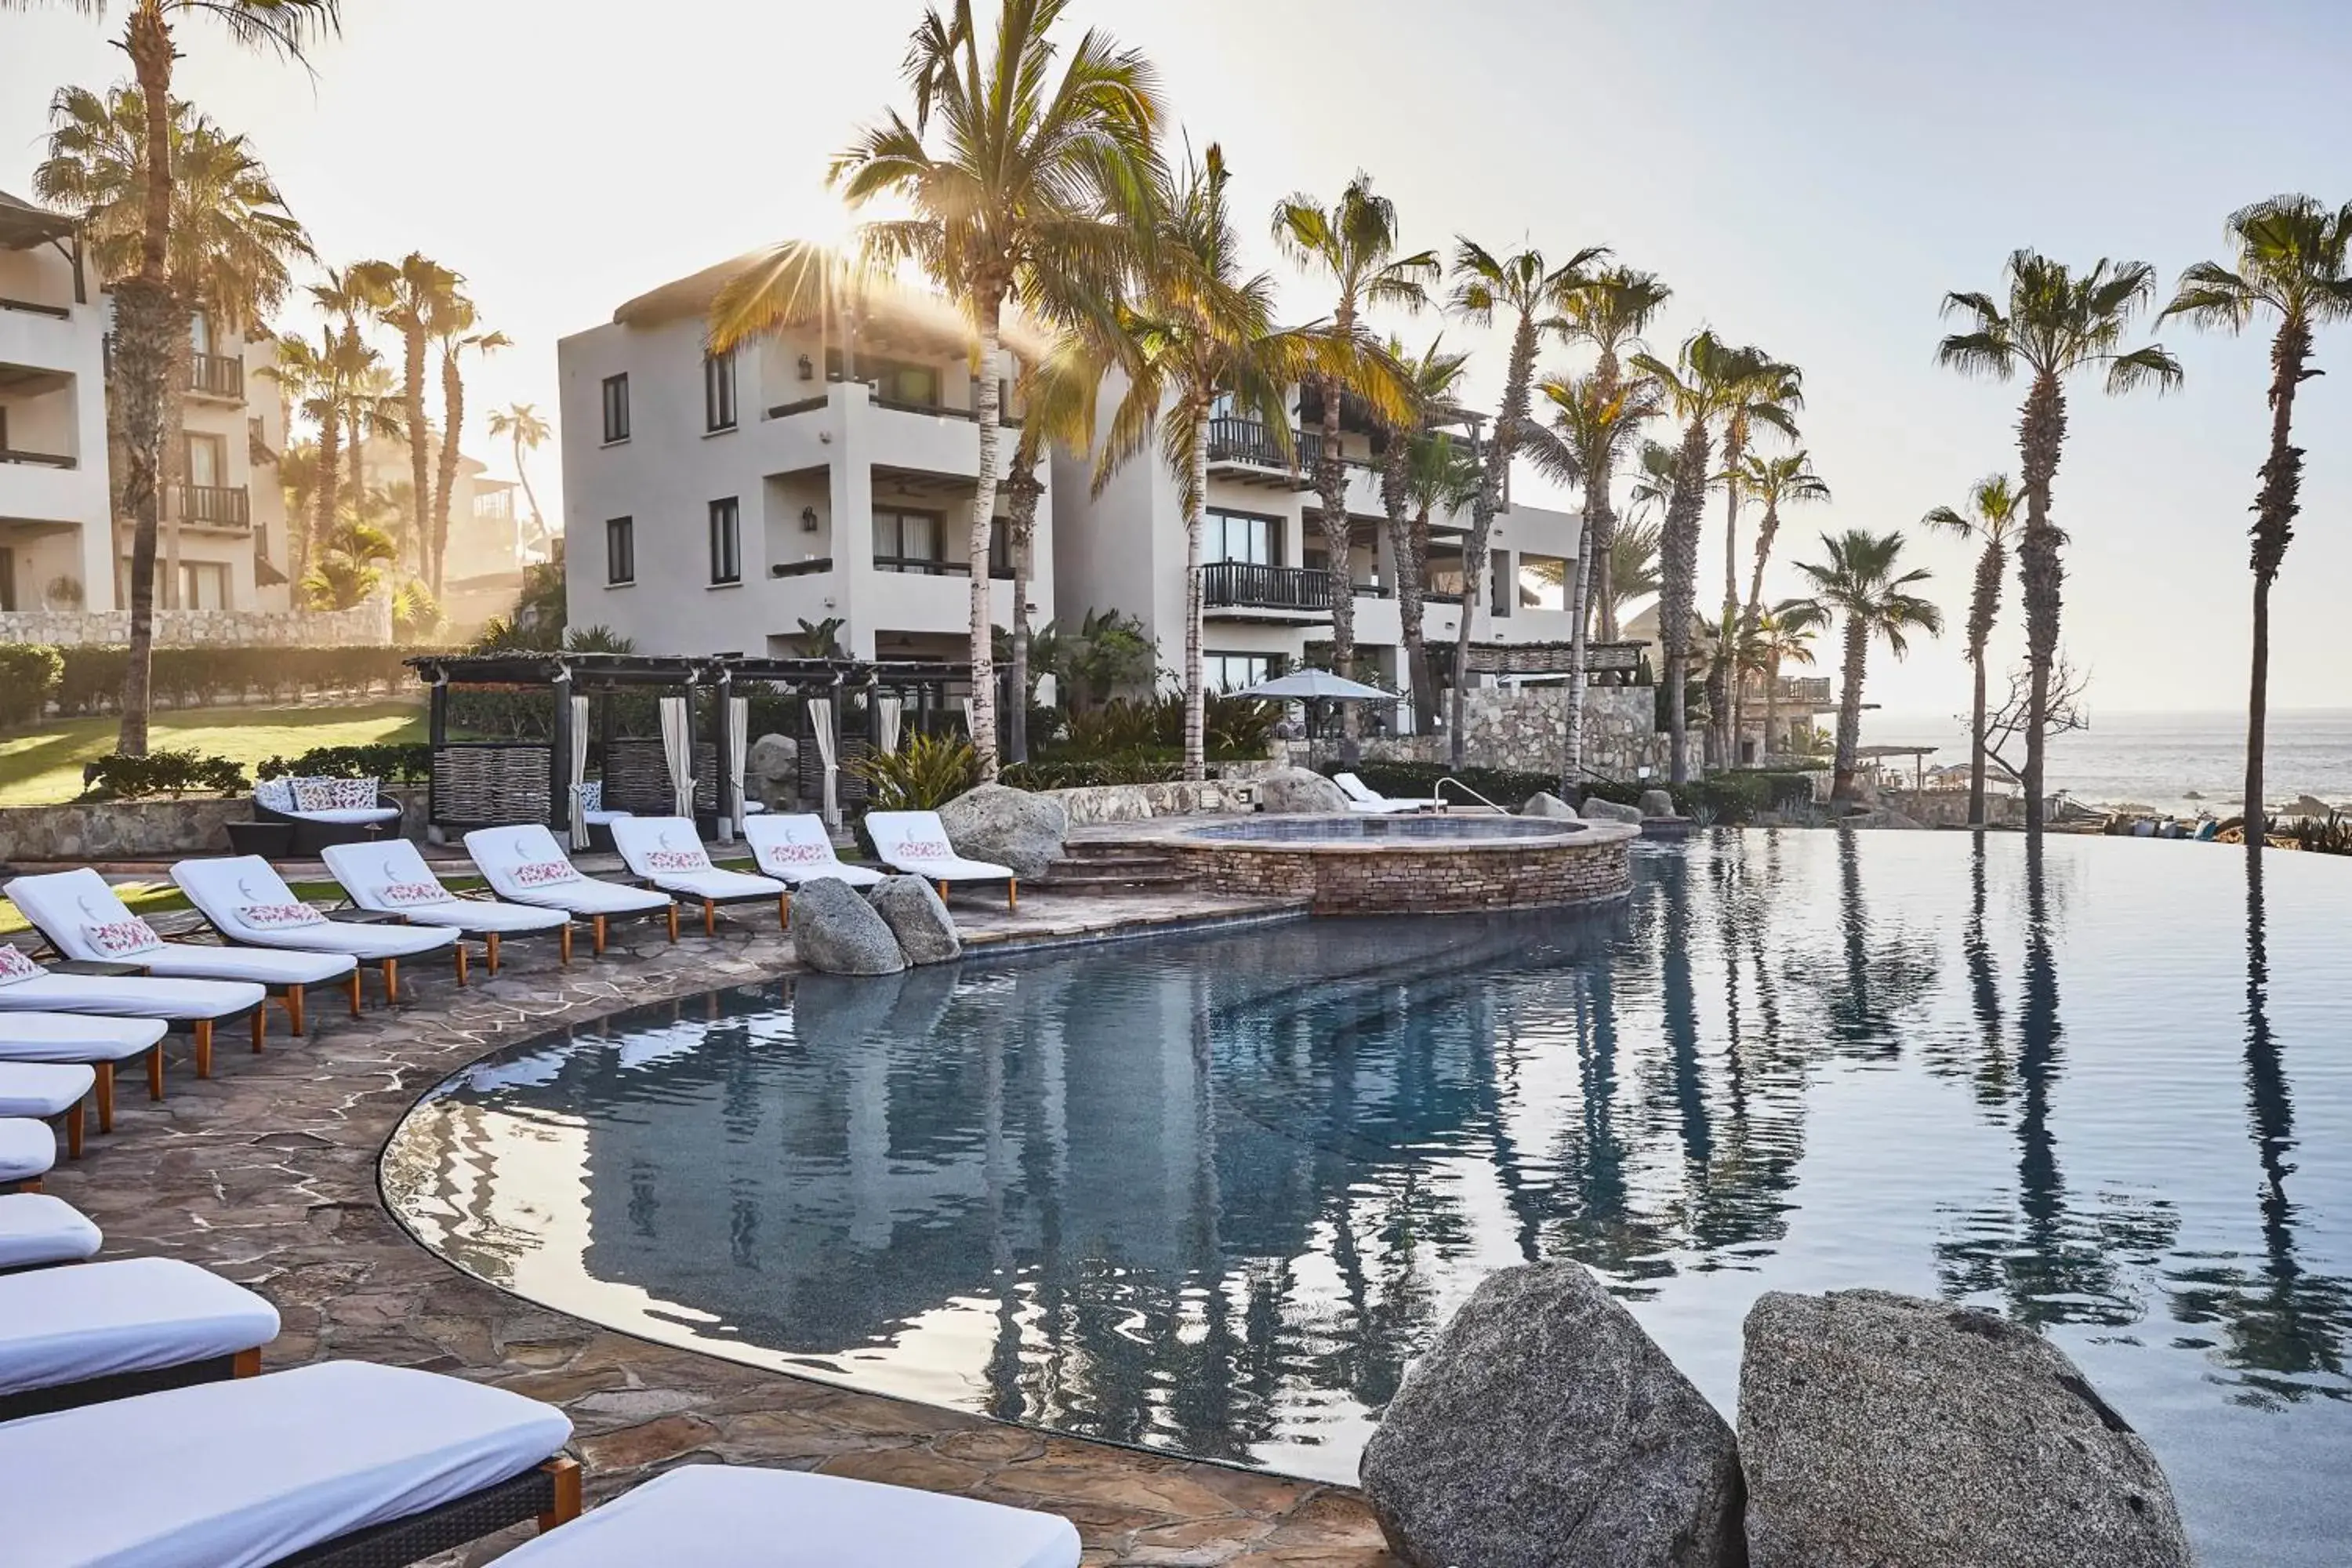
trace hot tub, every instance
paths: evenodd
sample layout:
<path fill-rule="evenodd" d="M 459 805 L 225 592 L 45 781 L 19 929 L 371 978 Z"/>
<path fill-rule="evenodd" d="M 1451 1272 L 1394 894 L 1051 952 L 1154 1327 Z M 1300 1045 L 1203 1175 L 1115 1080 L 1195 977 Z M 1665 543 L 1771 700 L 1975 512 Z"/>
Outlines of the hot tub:
<path fill-rule="evenodd" d="M 1640 832 L 1629 825 L 1520 817 L 1352 814 L 1345 816 L 1264 816 L 1177 826 L 1151 836 L 1154 845 L 1180 858 L 1196 887 L 1224 893 L 1309 900 L 1317 914 L 1444 913 L 1569 906 L 1623 898 L 1631 886 L 1629 847 Z"/>

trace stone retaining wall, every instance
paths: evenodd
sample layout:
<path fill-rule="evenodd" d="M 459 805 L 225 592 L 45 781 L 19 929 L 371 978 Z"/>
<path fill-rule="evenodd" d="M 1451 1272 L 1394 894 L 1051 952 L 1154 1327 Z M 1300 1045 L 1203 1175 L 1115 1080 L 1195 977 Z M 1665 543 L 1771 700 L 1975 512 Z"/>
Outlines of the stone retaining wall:
<path fill-rule="evenodd" d="M 1466 913 L 1592 903 L 1626 896 L 1631 888 L 1629 846 L 1639 831 L 1615 825 L 1594 825 L 1584 834 L 1552 842 L 1487 846 L 1380 843 L 1318 847 L 1225 840 L 1190 840 L 1178 834 L 1154 842 L 1180 858 L 1192 885 L 1204 891 L 1307 900 L 1316 915 Z"/>
<path fill-rule="evenodd" d="M 1879 790 L 1876 795 L 1877 805 L 1929 826 L 1961 827 L 1969 826 L 1969 793 L 1965 788 L 1921 791 Z M 2023 824 L 2023 796 L 1987 792 L 1987 818 L 1989 826 L 2021 827 Z"/>
<path fill-rule="evenodd" d="M 157 609 L 153 615 L 154 644 L 159 647 L 387 647 L 393 642 L 390 601 L 380 597 L 345 611 L 287 612 Z M 131 637 L 130 612 L 22 610 L 0 613 L 0 641 L 70 647 L 126 645 Z"/>
<path fill-rule="evenodd" d="M 1558 773 L 1565 757 L 1569 693 L 1566 688 L 1473 689 L 1465 698 L 1465 760 L 1472 766 L 1541 773 Z M 1609 777 L 1632 781 L 1646 767 L 1656 776 L 1664 777 L 1672 762 L 1670 736 L 1654 731 L 1654 693 L 1652 688 L 1589 688 L 1584 714 L 1584 761 L 1589 769 Z M 1450 742 L 1444 734 L 1363 742 L 1362 752 L 1367 760 L 1440 763 L 1450 761 Z M 1693 778 L 1700 775 L 1700 741 L 1694 730 L 1688 746 Z"/>
<path fill-rule="evenodd" d="M 184 798 L 0 808 L 0 862 L 80 862 L 163 858 L 229 853 L 226 824 L 252 820 L 251 799 L 189 796 Z M 418 837 L 424 828 L 425 785 L 394 785 L 384 791 L 403 805 L 402 834 Z"/>

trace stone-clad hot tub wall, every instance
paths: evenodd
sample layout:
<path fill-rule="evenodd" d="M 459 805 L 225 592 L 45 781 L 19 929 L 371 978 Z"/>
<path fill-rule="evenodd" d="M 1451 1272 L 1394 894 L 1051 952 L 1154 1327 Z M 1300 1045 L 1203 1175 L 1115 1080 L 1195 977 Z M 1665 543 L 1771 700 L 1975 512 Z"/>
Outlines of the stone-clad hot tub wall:
<path fill-rule="evenodd" d="M 1253 829 L 1278 821 L 1284 838 L 1223 837 L 1216 828 L 1172 832 L 1154 841 L 1180 858 L 1195 887 L 1221 893 L 1308 900 L 1318 915 L 1475 912 L 1577 905 L 1621 898 L 1631 890 L 1629 847 L 1639 831 L 1622 824 L 1587 824 L 1575 832 L 1532 828 L 1528 836 L 1480 837 L 1316 837 L 1317 824 L 1339 833 L 1366 826 L 1360 818 L 1248 818 Z M 1465 826 L 1474 820 L 1503 829 L 1503 819 L 1452 819 Z"/>

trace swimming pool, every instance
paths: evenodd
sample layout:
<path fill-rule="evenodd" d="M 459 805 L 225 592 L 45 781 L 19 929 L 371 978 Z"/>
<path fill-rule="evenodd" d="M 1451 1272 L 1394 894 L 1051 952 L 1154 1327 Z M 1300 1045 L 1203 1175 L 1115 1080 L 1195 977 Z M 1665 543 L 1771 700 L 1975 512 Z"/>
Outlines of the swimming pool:
<path fill-rule="evenodd" d="M 813 979 L 642 1010 L 480 1063 L 422 1101 L 385 1152 L 387 1196 L 425 1244 L 487 1279 L 596 1321 L 723 1355 L 1079 1434 L 1342 1480 L 1405 1364 L 1486 1271 L 1530 1257 L 1580 1258 L 1605 1273 L 1660 1342 L 1727 1413 L 1736 1403 L 1739 1319 L 1759 1290 L 1875 1285 L 1988 1305 L 2044 1328 L 2157 1447 L 2208 1563 L 2339 1562 L 2352 1500 L 2326 1483 L 2352 1456 L 2352 991 L 2341 953 L 2352 920 L 2352 866 L 2324 857 L 2274 855 L 2252 901 L 2240 852 L 2189 844 L 2057 838 L 2035 875 L 2018 837 L 1721 832 L 1635 856 L 1633 897 L 1596 911 L 1321 921 L 989 960 L 877 982 Z"/>

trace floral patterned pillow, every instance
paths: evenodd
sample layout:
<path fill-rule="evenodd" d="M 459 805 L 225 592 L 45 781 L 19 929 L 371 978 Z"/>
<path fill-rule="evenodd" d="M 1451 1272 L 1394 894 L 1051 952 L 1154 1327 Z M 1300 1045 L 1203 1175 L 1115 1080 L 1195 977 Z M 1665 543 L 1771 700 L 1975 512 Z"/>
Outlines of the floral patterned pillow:
<path fill-rule="evenodd" d="M 313 812 L 334 809 L 338 787 L 342 781 L 326 778 L 297 778 L 289 781 L 296 811 Z"/>
<path fill-rule="evenodd" d="M 281 777 L 257 782 L 253 788 L 253 798 L 257 805 L 277 812 L 289 814 L 298 810 L 292 779 Z"/>
<path fill-rule="evenodd" d="M 645 858 L 648 870 L 656 872 L 691 873 L 709 871 L 713 867 L 706 851 L 698 847 L 688 848 L 675 848 L 665 846 L 647 852 Z"/>
<path fill-rule="evenodd" d="M 454 896 L 436 881 L 394 881 L 376 889 L 380 902 L 390 908 L 433 905 L 454 901 Z"/>
<path fill-rule="evenodd" d="M 595 812 L 603 810 L 603 780 L 582 782 L 578 787 L 582 809 L 586 812 Z"/>
<path fill-rule="evenodd" d="M 944 861 L 957 858 L 952 847 L 944 840 L 909 838 L 900 841 L 896 847 L 896 853 L 898 858 L 922 861 Z"/>
<path fill-rule="evenodd" d="M 379 781 L 373 777 L 331 781 L 334 786 L 334 809 L 366 809 L 377 806 L 381 792 Z"/>
<path fill-rule="evenodd" d="M 5 985 L 34 978 L 45 973 L 44 969 L 14 945 L 0 943 L 0 985 Z"/>
<path fill-rule="evenodd" d="M 236 911 L 239 917 L 247 926 L 260 930 L 289 930 L 328 924 L 328 915 L 310 905 L 299 902 L 245 905 Z"/>
<path fill-rule="evenodd" d="M 120 959 L 156 950 L 163 945 L 161 939 L 142 918 L 128 917 L 122 921 L 85 925 L 82 929 L 85 940 L 106 959 Z"/>
<path fill-rule="evenodd" d="M 511 875 L 517 887 L 530 888 L 576 882 L 583 879 L 581 874 L 567 860 L 528 862 L 516 866 Z"/>
<path fill-rule="evenodd" d="M 835 858 L 830 845 L 801 842 L 772 843 L 761 847 L 759 858 L 762 865 L 773 868 L 796 868 L 831 863 Z"/>

